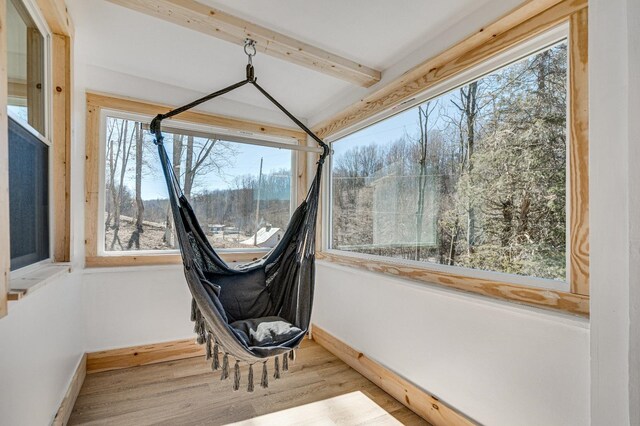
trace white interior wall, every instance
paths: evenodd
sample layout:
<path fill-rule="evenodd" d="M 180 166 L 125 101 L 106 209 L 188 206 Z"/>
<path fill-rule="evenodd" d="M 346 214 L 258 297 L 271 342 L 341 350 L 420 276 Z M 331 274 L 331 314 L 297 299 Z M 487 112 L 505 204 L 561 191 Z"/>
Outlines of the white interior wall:
<path fill-rule="evenodd" d="M 629 297 L 630 305 L 630 326 L 629 330 L 630 342 L 629 370 L 630 414 L 630 423 L 634 425 L 640 424 L 640 223 L 637 219 L 640 215 L 640 183 L 640 168 L 636 166 L 629 169 L 630 195 L 630 218 L 637 218 L 630 223 L 630 293 Z M 629 104 L 627 119 L 629 124 L 630 162 L 640 158 L 640 144 L 638 144 L 638 135 L 640 135 L 640 95 L 640 81 L 638 77 L 640 73 L 640 2 L 629 1 L 627 14 L 629 61 L 628 71 L 629 79 L 629 89 L 627 93 Z"/>
<path fill-rule="evenodd" d="M 589 423 L 589 328 L 585 320 L 425 285 L 318 261 L 318 267 L 313 322 L 360 351 L 483 424 L 492 425 L 585 425 Z"/>
<path fill-rule="evenodd" d="M 22 300 L 9 303 L 9 314 L 0 320 L 0 423 L 4 425 L 43 425 L 50 424 L 61 402 L 84 352 L 83 325 L 81 318 L 81 272 L 77 271 L 51 282 Z"/>
<path fill-rule="evenodd" d="M 193 337 L 193 324 L 190 320 L 190 307 L 191 297 L 180 266 L 170 266 L 86 270 L 83 281 L 84 293 L 84 318 L 86 334 L 85 343 L 87 352 L 140 345 Z"/>
<path fill-rule="evenodd" d="M 640 111 L 638 75 L 640 71 L 640 6 L 636 0 L 590 0 L 589 20 L 590 88 L 590 187 L 591 241 L 591 419 L 593 425 L 640 425 L 640 325 L 640 215 L 640 181 L 638 136 Z"/>

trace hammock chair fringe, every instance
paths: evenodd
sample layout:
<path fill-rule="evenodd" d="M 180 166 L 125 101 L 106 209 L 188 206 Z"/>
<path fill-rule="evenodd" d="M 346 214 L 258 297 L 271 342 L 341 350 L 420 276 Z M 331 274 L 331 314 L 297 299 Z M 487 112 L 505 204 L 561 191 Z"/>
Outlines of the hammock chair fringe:
<path fill-rule="evenodd" d="M 229 376 L 229 364 L 228 355 L 226 352 L 223 357 L 223 362 L 222 369 L 221 380 L 226 380 Z"/>
<path fill-rule="evenodd" d="M 254 390 L 254 379 L 253 364 L 249 364 L 248 381 L 247 393 L 248 392 L 253 392 Z"/>
<path fill-rule="evenodd" d="M 212 370 L 215 371 L 219 369 L 220 369 L 219 348 L 217 341 L 214 343 L 213 353 Z"/>
<path fill-rule="evenodd" d="M 281 377 L 280 370 L 279 357 L 277 356 L 275 357 L 274 358 L 274 376 L 273 374 L 274 379 L 280 379 Z"/>
<path fill-rule="evenodd" d="M 261 387 L 264 388 L 268 388 L 269 385 L 268 378 L 267 361 L 264 361 L 263 364 L 262 374 L 261 383 Z"/>
<path fill-rule="evenodd" d="M 227 380 L 230 376 L 229 353 L 222 348 L 223 355 L 222 366 L 220 362 L 220 356 L 221 346 L 211 330 L 207 330 L 204 319 L 194 302 L 192 305 L 192 317 L 195 322 L 194 330 L 197 334 L 197 343 L 205 345 L 205 360 L 211 360 L 211 367 L 212 371 L 221 370 L 221 380 Z M 282 364 L 280 364 L 280 355 L 272 356 L 274 363 L 274 368 L 273 379 L 279 379 L 282 377 L 282 373 L 289 371 L 289 361 L 293 362 L 296 356 L 294 348 L 282 354 Z M 241 381 L 241 373 L 240 366 L 241 360 L 236 358 L 233 370 L 233 391 L 239 390 Z M 254 363 L 247 362 L 248 367 L 247 386 L 247 392 L 253 392 L 255 388 L 254 379 Z M 260 384 L 262 388 L 268 388 L 268 359 L 263 362 L 261 381 Z"/>
<path fill-rule="evenodd" d="M 212 352 L 211 337 L 211 333 L 207 333 L 206 336 L 205 348 L 206 350 L 206 360 L 208 360 L 212 358 Z"/>
<path fill-rule="evenodd" d="M 234 373 L 234 378 L 233 389 L 234 391 L 238 391 L 240 386 L 241 375 L 240 371 L 239 360 L 235 360 Z"/>

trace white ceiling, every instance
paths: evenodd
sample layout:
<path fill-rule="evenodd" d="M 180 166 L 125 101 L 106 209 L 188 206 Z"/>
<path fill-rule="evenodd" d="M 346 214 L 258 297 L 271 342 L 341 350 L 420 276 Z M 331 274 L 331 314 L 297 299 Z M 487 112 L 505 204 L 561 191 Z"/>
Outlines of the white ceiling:
<path fill-rule="evenodd" d="M 389 69 L 425 44 L 442 34 L 450 27 L 482 9 L 484 5 L 499 0 L 405 0 L 401 2 L 384 0 L 325 0 L 321 1 L 281 0 L 199 0 L 210 5 L 382 71 Z M 246 59 L 241 47 L 101 0 L 68 0 L 69 9 L 76 28 L 76 62 L 125 74 L 204 94 L 243 79 Z M 254 60 L 257 76 L 262 85 L 295 114 L 307 119 L 321 115 L 331 105 L 339 104 L 346 94 L 361 96 L 368 90 L 306 68 L 264 55 L 258 55 Z M 272 106 L 251 87 L 224 95 L 230 100 L 273 110 Z M 166 99 L 167 104 L 179 104 L 189 99 Z"/>

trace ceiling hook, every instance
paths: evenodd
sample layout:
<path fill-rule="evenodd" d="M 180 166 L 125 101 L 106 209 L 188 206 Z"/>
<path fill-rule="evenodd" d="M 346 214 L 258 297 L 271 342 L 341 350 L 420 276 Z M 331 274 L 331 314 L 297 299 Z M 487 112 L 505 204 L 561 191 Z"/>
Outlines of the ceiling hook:
<path fill-rule="evenodd" d="M 251 66 L 252 62 L 252 57 L 256 55 L 257 52 L 256 47 L 257 42 L 254 40 L 249 38 L 245 38 L 244 43 L 244 51 L 245 53 L 248 57 L 248 62 Z"/>

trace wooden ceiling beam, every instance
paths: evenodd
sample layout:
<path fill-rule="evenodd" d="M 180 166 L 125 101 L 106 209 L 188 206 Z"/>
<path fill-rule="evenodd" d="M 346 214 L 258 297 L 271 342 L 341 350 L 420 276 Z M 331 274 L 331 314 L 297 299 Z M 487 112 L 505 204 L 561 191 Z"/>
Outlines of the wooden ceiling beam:
<path fill-rule="evenodd" d="M 327 74 L 364 87 L 368 87 L 380 81 L 381 73 L 376 70 L 277 32 L 192 0 L 107 0 L 113 3 L 147 14 L 220 39 L 244 46 L 244 40 L 249 37 L 257 42 L 256 51 L 275 57 Z"/>

